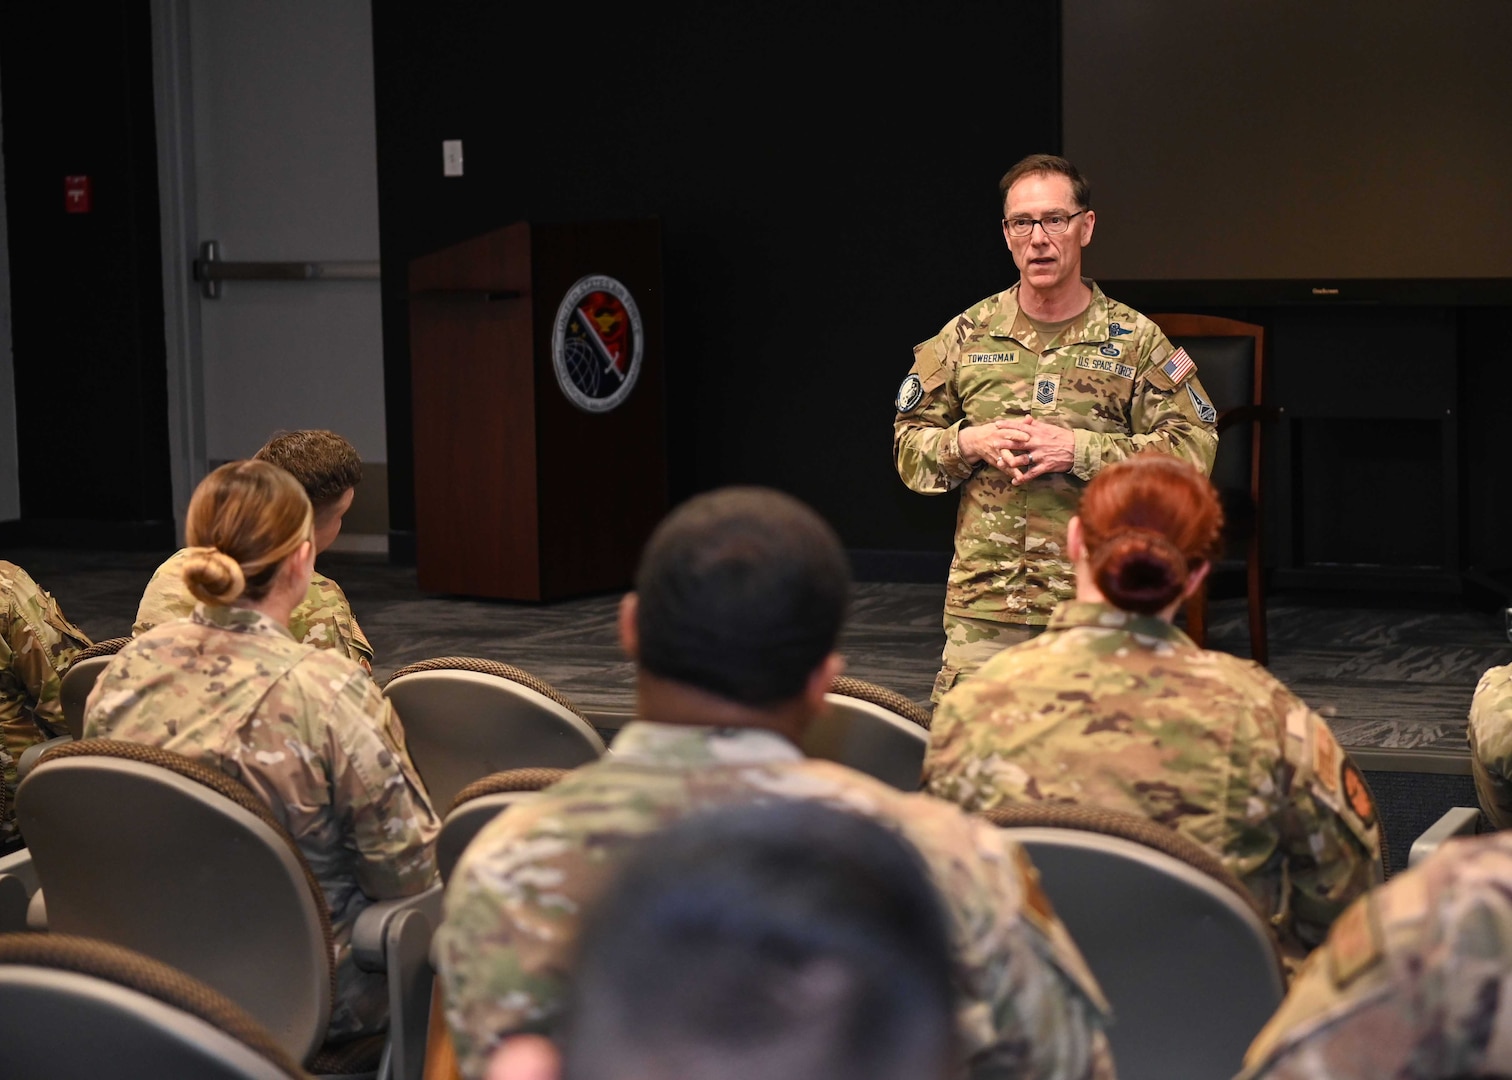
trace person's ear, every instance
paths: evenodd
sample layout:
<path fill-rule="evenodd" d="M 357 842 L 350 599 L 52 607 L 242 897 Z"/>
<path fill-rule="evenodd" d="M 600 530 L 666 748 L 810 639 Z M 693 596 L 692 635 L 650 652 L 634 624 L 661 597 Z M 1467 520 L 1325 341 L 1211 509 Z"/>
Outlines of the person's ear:
<path fill-rule="evenodd" d="M 807 680 L 804 690 L 804 699 L 811 709 L 816 711 L 824 707 L 824 698 L 837 678 L 844 672 L 846 664 L 843 657 L 837 651 L 828 654 Z"/>
<path fill-rule="evenodd" d="M 638 624 L 638 595 L 633 591 L 626 594 L 620 602 L 617 621 L 619 641 L 623 651 L 631 660 L 638 661 L 639 655 Z"/>
<path fill-rule="evenodd" d="M 561 1073 L 560 1053 L 551 1041 L 543 1036 L 526 1034 L 509 1037 L 495 1050 L 489 1060 L 484 1080 L 559 1080 Z"/>
<path fill-rule="evenodd" d="M 1067 554 L 1073 563 L 1085 556 L 1085 548 L 1084 531 L 1079 516 L 1073 516 L 1068 525 L 1067 540 Z"/>

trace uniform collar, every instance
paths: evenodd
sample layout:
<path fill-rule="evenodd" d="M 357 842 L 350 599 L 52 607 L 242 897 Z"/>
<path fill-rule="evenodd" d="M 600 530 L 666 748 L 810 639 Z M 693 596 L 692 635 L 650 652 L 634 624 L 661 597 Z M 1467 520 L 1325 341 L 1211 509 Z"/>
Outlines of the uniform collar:
<path fill-rule="evenodd" d="M 292 640 L 293 636 L 287 627 L 280 624 L 268 616 L 249 608 L 224 605 L 212 605 L 201 602 L 196 604 L 191 616 L 192 620 L 200 624 L 215 627 L 229 632 L 279 636 Z"/>
<path fill-rule="evenodd" d="M 1083 277 L 1083 282 L 1091 289 L 1092 295 L 1086 310 L 1062 330 L 1059 339 L 1061 347 L 1083 343 L 1108 342 L 1109 311 L 1107 299 L 1095 281 Z M 1018 300 L 1019 284 L 1017 283 L 1004 294 L 1001 308 L 989 326 L 988 332 L 991 337 L 1012 339 L 1037 352 L 1043 351 L 1043 346 L 1034 327 L 1022 310 Z"/>
<path fill-rule="evenodd" d="M 761 764 L 802 760 L 803 754 L 792 742 L 774 732 L 749 728 L 722 728 L 634 721 L 626 725 L 610 745 L 614 762 L 663 767 L 671 766 L 702 767 Z"/>
<path fill-rule="evenodd" d="M 1107 603 L 1071 600 L 1061 602 L 1052 613 L 1046 630 L 1052 632 L 1083 628 L 1124 632 L 1142 639 L 1154 639 L 1151 643 L 1158 642 L 1196 646 L 1180 629 L 1156 616 L 1147 616 L 1123 611 Z"/>

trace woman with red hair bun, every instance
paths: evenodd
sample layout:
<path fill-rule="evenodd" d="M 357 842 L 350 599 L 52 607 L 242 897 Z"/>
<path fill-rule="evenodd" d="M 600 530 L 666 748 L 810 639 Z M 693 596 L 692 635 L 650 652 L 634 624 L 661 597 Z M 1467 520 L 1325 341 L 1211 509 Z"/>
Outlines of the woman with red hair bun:
<path fill-rule="evenodd" d="M 1068 535 L 1068 552 L 1077 572 L 1075 599 L 1058 605 L 1044 634 L 1000 653 L 942 699 L 935 715 L 925 770 L 929 792 L 975 810 L 1030 801 L 1075 803 L 1143 815 L 1187 835 L 1220 855 L 1269 911 L 1287 955 L 1298 958 L 1319 943 L 1347 904 L 1383 879 L 1378 821 L 1362 778 L 1323 720 L 1261 666 L 1228 654 L 1202 650 L 1172 624 L 1177 609 L 1202 583 L 1218 550 L 1222 514 L 1216 493 L 1204 475 L 1171 455 L 1144 454 L 1104 469 L 1088 484 Z"/>

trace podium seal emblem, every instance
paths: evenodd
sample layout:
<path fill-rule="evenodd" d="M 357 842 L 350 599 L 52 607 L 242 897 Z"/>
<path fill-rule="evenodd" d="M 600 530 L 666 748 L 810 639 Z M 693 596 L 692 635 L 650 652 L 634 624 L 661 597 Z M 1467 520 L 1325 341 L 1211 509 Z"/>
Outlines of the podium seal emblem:
<path fill-rule="evenodd" d="M 552 361 L 558 385 L 570 402 L 581 410 L 592 413 L 605 413 L 619 406 L 630 395 L 639 374 L 644 344 L 641 314 L 629 290 L 617 279 L 603 275 L 589 275 L 578 280 L 565 295 L 557 309 L 552 338 Z"/>

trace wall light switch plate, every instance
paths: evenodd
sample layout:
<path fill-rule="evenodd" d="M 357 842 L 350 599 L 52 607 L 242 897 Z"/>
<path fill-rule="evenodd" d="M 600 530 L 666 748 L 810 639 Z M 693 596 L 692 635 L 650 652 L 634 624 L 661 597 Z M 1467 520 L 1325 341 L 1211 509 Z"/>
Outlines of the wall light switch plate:
<path fill-rule="evenodd" d="M 463 145 L 461 140 L 444 140 L 443 145 L 443 171 L 445 177 L 459 177 L 463 175 Z"/>

